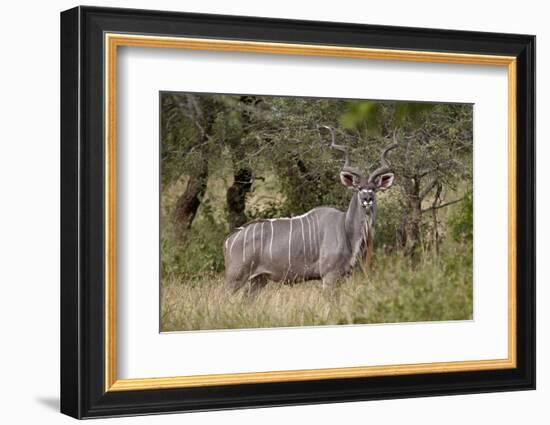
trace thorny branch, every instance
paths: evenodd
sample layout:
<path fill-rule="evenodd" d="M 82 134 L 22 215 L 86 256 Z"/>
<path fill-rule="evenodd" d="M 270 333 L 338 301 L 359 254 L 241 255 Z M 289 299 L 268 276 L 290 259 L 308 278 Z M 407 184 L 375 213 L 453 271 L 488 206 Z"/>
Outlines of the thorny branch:
<path fill-rule="evenodd" d="M 440 209 L 451 205 L 459 202 L 465 199 L 464 195 L 463 197 L 460 198 L 443 204 L 438 205 L 434 207 L 433 206 L 429 208 L 425 209 L 422 210 L 423 213 L 431 211 L 435 209 Z"/>

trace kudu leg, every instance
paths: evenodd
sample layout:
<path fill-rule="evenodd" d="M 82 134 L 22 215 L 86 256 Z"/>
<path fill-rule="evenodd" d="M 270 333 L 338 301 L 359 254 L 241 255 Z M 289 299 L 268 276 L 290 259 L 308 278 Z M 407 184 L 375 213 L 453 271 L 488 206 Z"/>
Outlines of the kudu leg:
<path fill-rule="evenodd" d="M 225 282 L 225 288 L 233 294 L 237 292 L 247 284 L 248 280 L 248 276 L 242 272 L 234 273 L 229 272 L 231 271 L 226 271 Z"/>
<path fill-rule="evenodd" d="M 322 277 L 322 286 L 323 294 L 327 297 L 332 301 L 338 301 L 340 296 L 339 288 L 343 284 L 345 280 L 345 276 L 339 273 L 330 273 Z"/>
<path fill-rule="evenodd" d="M 255 299 L 263 288 L 267 285 L 268 281 L 267 277 L 264 275 L 259 275 L 249 280 L 248 283 L 246 294 L 249 299 Z"/>
<path fill-rule="evenodd" d="M 251 277 L 241 269 L 235 273 L 228 271 L 225 278 L 225 286 L 227 290 L 234 294 L 244 288 L 244 295 L 250 298 L 254 298 L 261 289 L 267 285 L 268 281 L 267 276 L 263 275 L 256 275 Z"/>

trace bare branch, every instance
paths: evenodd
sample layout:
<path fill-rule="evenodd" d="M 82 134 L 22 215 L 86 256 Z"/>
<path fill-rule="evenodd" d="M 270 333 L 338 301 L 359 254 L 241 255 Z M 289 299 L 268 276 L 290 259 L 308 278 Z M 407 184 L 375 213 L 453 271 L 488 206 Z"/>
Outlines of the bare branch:
<path fill-rule="evenodd" d="M 194 111 L 197 118 L 202 118 L 202 111 L 196 100 L 194 96 L 187 94 L 186 97 L 188 104 Z"/>
<path fill-rule="evenodd" d="M 429 174 L 436 171 L 440 170 L 443 167 L 450 164 L 454 163 L 458 165 L 460 165 L 458 161 L 454 159 L 450 159 L 441 163 L 438 163 L 434 166 L 430 168 L 425 169 L 421 171 L 416 175 L 419 177 L 424 177 Z"/>
<path fill-rule="evenodd" d="M 194 145 L 189 148 L 183 155 L 184 157 L 191 154 L 192 153 L 196 150 L 201 148 L 204 146 L 208 145 L 211 141 L 211 140 L 210 136 L 206 135 L 205 138 L 206 139 L 205 141 Z"/>
<path fill-rule="evenodd" d="M 431 211 L 431 210 L 443 208 L 459 202 L 465 199 L 465 197 L 461 197 L 461 198 L 436 206 L 437 207 L 432 207 L 425 209 L 422 210 L 422 213 Z"/>
<path fill-rule="evenodd" d="M 199 119 L 202 115 L 202 111 L 197 103 L 195 98 L 191 95 L 186 95 L 187 105 L 185 105 L 176 95 L 175 100 L 180 108 L 182 114 L 183 114 L 196 126 L 199 131 L 202 138 L 206 137 L 206 133 L 199 121 Z M 193 111 L 194 113 L 190 112 Z"/>
<path fill-rule="evenodd" d="M 437 177 L 434 177 L 427 185 L 419 194 L 419 197 L 421 200 L 425 198 L 433 189 L 437 185 L 439 181 Z"/>

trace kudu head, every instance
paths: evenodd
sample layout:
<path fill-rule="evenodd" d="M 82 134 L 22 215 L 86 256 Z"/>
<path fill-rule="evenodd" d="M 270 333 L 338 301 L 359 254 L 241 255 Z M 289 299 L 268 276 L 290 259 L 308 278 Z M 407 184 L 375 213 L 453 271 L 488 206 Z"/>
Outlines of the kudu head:
<path fill-rule="evenodd" d="M 376 204 L 376 192 L 380 190 L 386 190 L 392 186 L 394 178 L 394 174 L 386 155 L 392 150 L 398 147 L 394 137 L 394 143 L 386 147 L 382 152 L 380 156 L 380 166 L 373 171 L 367 176 L 357 168 L 351 165 L 349 154 L 349 149 L 345 146 L 336 144 L 335 132 L 331 127 L 323 126 L 330 132 L 332 140 L 330 147 L 344 153 L 345 162 L 340 174 L 340 180 L 344 186 L 357 192 L 358 199 L 361 206 L 368 212 L 374 209 Z"/>

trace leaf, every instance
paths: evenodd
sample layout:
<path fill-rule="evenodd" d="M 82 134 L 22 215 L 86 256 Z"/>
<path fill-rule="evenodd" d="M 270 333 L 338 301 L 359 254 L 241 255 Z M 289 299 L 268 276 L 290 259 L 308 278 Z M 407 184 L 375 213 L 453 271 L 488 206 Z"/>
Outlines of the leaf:
<path fill-rule="evenodd" d="M 340 122 L 343 127 L 350 130 L 358 130 L 362 132 L 369 132 L 370 135 L 379 135 L 379 126 L 381 107 L 381 103 L 372 101 L 350 101 L 346 103 L 346 111 L 340 118 Z"/>

